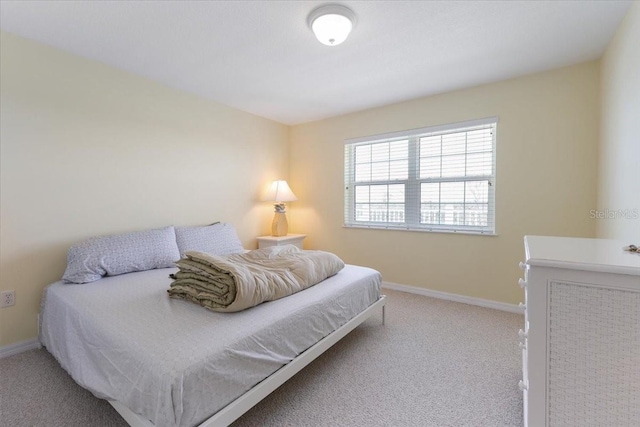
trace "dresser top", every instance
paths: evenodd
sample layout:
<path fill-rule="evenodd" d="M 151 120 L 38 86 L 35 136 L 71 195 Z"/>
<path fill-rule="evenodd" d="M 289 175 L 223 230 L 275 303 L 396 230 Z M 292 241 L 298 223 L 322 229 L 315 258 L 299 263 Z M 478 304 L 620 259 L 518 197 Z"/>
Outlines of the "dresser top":
<path fill-rule="evenodd" d="M 526 263 L 531 266 L 540 266 L 600 272 L 623 274 L 640 276 L 640 254 L 624 251 L 623 247 L 633 244 L 638 245 L 640 242 L 625 242 L 616 240 L 598 239 L 538 236 L 525 236 Z"/>

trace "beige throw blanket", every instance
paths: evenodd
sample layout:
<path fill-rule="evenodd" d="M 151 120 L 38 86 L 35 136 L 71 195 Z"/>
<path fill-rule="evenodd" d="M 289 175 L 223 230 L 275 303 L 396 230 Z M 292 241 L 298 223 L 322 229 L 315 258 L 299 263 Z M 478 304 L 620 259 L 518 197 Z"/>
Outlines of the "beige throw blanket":
<path fill-rule="evenodd" d="M 240 311 L 267 301 L 278 299 L 308 288 L 337 273 L 344 267 L 344 262 L 334 254 L 321 251 L 305 251 L 291 245 L 265 248 L 245 253 L 221 256 L 192 251 L 186 253 L 186 258 L 179 260 L 176 264 L 180 270 L 170 277 L 174 279 L 168 291 L 171 298 L 181 298 L 195 302 L 213 311 L 226 312 Z"/>

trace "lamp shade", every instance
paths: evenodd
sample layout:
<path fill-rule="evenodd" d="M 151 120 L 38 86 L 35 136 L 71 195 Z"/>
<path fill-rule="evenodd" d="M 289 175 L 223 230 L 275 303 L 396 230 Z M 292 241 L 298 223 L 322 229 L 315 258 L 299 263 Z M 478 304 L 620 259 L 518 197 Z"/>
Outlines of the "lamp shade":
<path fill-rule="evenodd" d="M 297 198 L 290 188 L 288 184 L 285 180 L 275 180 L 271 185 L 268 192 L 265 196 L 265 201 L 270 201 L 280 203 L 295 201 L 297 200 Z"/>
<path fill-rule="evenodd" d="M 353 28 L 356 22 L 355 14 L 345 6 L 331 4 L 322 6 L 312 11 L 308 18 L 308 23 L 318 40 L 325 45 L 332 46 L 338 45 L 345 41 Z"/>

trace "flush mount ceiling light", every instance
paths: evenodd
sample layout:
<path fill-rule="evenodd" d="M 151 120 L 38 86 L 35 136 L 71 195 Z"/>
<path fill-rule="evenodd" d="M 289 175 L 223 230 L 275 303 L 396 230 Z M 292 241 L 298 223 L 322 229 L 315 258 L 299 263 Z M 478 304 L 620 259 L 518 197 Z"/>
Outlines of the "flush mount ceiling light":
<path fill-rule="evenodd" d="M 308 24 L 320 42 L 329 46 L 335 46 L 344 42 L 356 23 L 356 15 L 346 6 L 330 4 L 318 7 L 309 14 L 308 20 Z"/>

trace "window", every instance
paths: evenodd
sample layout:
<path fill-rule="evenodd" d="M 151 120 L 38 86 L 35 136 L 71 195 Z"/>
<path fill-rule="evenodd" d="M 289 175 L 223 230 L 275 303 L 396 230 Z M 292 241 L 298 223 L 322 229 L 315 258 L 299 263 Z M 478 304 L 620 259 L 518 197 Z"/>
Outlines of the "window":
<path fill-rule="evenodd" d="M 345 146 L 345 227 L 358 227 L 495 234 L 495 148 L 497 117 L 486 119 L 347 140 Z"/>

